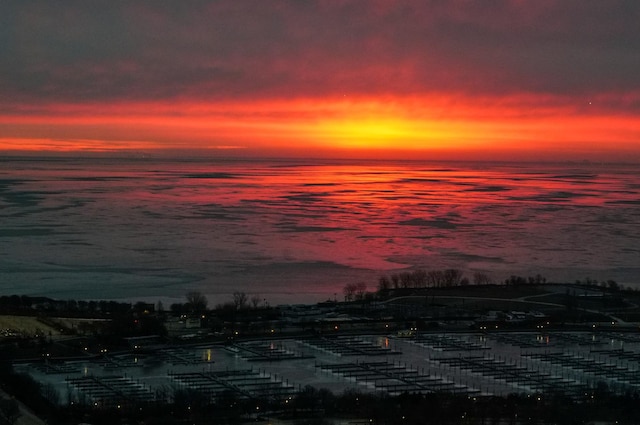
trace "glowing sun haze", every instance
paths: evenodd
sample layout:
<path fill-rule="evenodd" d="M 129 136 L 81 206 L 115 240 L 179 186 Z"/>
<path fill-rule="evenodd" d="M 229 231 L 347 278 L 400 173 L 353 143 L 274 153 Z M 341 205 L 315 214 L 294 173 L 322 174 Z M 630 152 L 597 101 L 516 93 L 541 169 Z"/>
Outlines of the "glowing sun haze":
<path fill-rule="evenodd" d="M 510 159 L 571 159 L 640 160 L 640 3 L 635 1 L 551 0 L 528 2 L 505 0 L 490 3 L 467 1 L 237 1 L 233 0 L 181 2 L 177 1 L 95 2 L 8 1 L 0 3 L 0 152 L 79 152 L 214 150 L 235 155 L 264 155 Z"/>

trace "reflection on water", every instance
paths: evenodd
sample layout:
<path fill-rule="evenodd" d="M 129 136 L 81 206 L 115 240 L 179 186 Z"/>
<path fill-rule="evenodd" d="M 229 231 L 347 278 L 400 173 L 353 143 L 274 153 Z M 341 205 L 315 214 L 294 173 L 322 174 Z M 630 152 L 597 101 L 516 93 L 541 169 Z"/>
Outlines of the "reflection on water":
<path fill-rule="evenodd" d="M 430 164 L 417 162 L 221 161 L 160 162 L 125 160 L 78 160 L 20 161 L 4 159 L 0 168 L 0 277 L 7 292 L 82 298 L 181 297 L 190 288 L 208 293 L 212 302 L 224 302 L 235 289 L 262 295 L 267 302 L 323 300 L 341 293 L 345 282 L 366 281 L 372 290 L 380 274 L 411 267 L 435 268 L 456 267 L 469 274 L 481 270 L 499 281 L 513 274 L 543 274 L 551 280 L 610 279 L 629 284 L 637 276 L 640 233 L 640 179 L 633 167 L 586 164 L 544 165 L 466 164 Z"/>
<path fill-rule="evenodd" d="M 208 362 L 212 362 L 212 351 L 210 348 L 203 351 L 202 356 L 203 361 Z"/>

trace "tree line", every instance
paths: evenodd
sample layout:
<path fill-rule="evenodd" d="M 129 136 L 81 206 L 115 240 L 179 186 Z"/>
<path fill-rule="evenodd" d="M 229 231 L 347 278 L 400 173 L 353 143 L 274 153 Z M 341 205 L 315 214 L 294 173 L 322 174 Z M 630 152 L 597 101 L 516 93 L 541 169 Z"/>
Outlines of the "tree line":
<path fill-rule="evenodd" d="M 478 285 L 492 284 L 493 280 L 489 275 L 479 272 L 474 273 L 472 279 L 467 278 L 461 270 L 454 268 L 440 270 L 426 270 L 420 269 L 387 275 L 380 276 L 378 283 L 378 291 L 386 291 L 394 289 L 425 288 L 437 288 L 461 286 L 465 286 L 471 283 Z"/>
<path fill-rule="evenodd" d="M 379 295 L 384 295 L 389 292 L 395 290 L 435 288 L 446 288 L 466 286 L 471 284 L 476 285 L 491 285 L 497 283 L 489 274 L 481 272 L 475 272 L 470 278 L 465 276 L 462 270 L 454 268 L 439 270 L 429 270 L 419 269 L 390 274 L 381 276 L 378 281 L 377 291 Z M 373 294 L 367 292 L 367 285 L 362 282 L 345 284 L 343 291 L 345 302 L 369 299 Z M 547 282 L 547 278 L 538 273 L 534 276 L 525 277 L 513 275 L 504 280 L 503 284 L 508 285 L 535 284 L 543 284 Z"/>
<path fill-rule="evenodd" d="M 0 310 L 9 313 L 15 313 L 39 311 L 48 312 L 57 312 L 62 311 L 73 316 L 76 313 L 83 316 L 90 315 L 97 315 L 128 312 L 133 309 L 143 309 L 148 308 L 148 304 L 142 302 L 135 304 L 124 302 L 101 300 L 77 300 L 73 299 L 63 300 L 59 300 L 46 297 L 36 297 L 24 295 L 4 295 L 0 297 Z"/>

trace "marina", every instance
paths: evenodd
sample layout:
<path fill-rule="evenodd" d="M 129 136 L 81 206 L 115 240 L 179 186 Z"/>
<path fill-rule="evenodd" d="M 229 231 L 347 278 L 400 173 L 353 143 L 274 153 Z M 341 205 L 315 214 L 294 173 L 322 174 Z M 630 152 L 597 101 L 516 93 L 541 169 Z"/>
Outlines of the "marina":
<path fill-rule="evenodd" d="M 328 335 L 300 338 L 280 338 L 239 341 L 230 344 L 202 344 L 158 349 L 154 352 L 135 352 L 104 353 L 102 357 L 68 361 L 49 360 L 16 364 L 16 369 L 28 374 L 41 384 L 54 389 L 60 404 L 122 405 L 126 403 L 172 399 L 178 391 L 193 391 L 213 401 L 230 395 L 242 399 L 264 398 L 285 401 L 307 386 L 339 393 L 346 390 L 393 395 L 405 393 L 423 394 L 444 392 L 474 397 L 516 394 L 542 395 L 557 392 L 576 399 L 587 396 L 603 385 L 617 395 L 640 389 L 640 339 L 633 332 L 475 332 L 421 333 L 410 339 L 393 335 Z"/>

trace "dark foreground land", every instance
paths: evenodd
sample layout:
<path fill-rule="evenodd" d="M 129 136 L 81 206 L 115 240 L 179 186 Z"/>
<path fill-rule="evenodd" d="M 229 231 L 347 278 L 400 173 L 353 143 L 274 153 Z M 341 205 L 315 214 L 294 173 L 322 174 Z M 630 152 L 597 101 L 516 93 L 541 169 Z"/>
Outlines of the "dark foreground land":
<path fill-rule="evenodd" d="M 539 282 L 514 282 L 508 285 L 478 285 L 431 288 L 390 287 L 384 285 L 374 294 L 345 290 L 345 302 L 329 301 L 316 305 L 270 307 L 264 300 L 237 292 L 229 303 L 210 309 L 200 293 L 187 294 L 186 303 L 169 306 L 95 301 L 56 300 L 15 296 L 0 298 L 0 424 L 80 424 L 206 424 L 217 423 L 366 424 L 533 424 L 640 423 L 640 294 L 609 284 L 543 284 Z"/>

